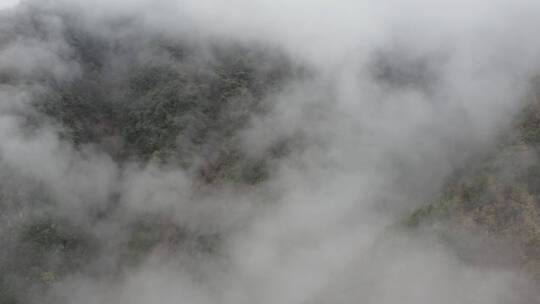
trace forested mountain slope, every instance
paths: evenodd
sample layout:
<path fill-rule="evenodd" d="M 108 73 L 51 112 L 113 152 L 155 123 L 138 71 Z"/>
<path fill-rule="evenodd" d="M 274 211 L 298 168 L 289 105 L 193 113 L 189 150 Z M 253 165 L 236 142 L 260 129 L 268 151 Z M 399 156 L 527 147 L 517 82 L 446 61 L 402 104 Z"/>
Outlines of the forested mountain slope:
<path fill-rule="evenodd" d="M 13 17 L 0 35 L 3 45 L 13 44 L 20 40 L 39 45 L 56 43 L 59 34 L 64 44 L 58 52 L 62 59 L 76 67 L 74 76 L 58 75 L 43 62 L 43 67 L 21 72 L 2 69 L 2 86 L 6 88 L 23 86 L 31 88 L 25 110 L 18 114 L 19 122 L 31 138 L 47 127 L 58 130 L 61 141 L 67 143 L 82 154 L 99 152 L 114 160 L 120 166 L 149 166 L 183 168 L 193 179 L 192 191 L 204 193 L 205 188 L 219 187 L 223 184 L 252 187 L 263 181 L 272 169 L 272 161 L 287 153 L 289 142 L 283 141 L 274 143 L 258 157 L 248 156 L 241 151 L 238 132 L 245 128 L 251 118 L 266 112 L 265 98 L 285 85 L 286 81 L 303 73 L 276 50 L 271 51 L 260 46 L 229 43 L 200 46 L 194 41 L 176 39 L 151 32 L 135 36 L 138 27 L 135 21 L 125 20 L 106 29 L 123 36 L 118 38 L 90 31 L 70 15 L 63 16 L 33 8 L 29 13 Z M 123 206 L 117 195 L 101 198 L 97 205 L 89 206 L 91 217 L 83 224 L 72 218 L 56 214 L 57 198 L 29 176 L 3 168 L 2 199 L 2 240 L 0 292 L 1 303 L 23 303 L 28 294 L 27 288 L 39 290 L 75 272 L 84 272 L 106 254 L 108 238 L 87 231 L 87 225 L 98 226 L 114 219 L 118 220 L 122 234 L 119 238 L 113 263 L 119 272 L 123 266 L 138 262 L 153 250 L 175 251 L 181 248 L 193 254 L 206 254 L 218 249 L 220 237 L 218 233 L 200 234 L 173 222 L 162 212 L 144 212 L 124 222 L 122 218 Z M 59 31 L 50 20 L 62 22 L 64 26 Z"/>
<path fill-rule="evenodd" d="M 238 1 L 235 5 L 212 0 L 128 0 L 87 2 L 76 0 L 26 0 L 10 9 L 0 10 L 0 303 L 95 303 L 298 304 L 335 303 L 402 304 L 453 303 L 503 304 L 540 303 L 540 80 L 540 43 L 531 40 L 529 29 L 539 27 L 536 6 L 521 1 L 474 6 L 464 0 L 443 10 L 425 1 L 393 2 L 336 0 L 340 5 L 302 1 Z"/>
<path fill-rule="evenodd" d="M 527 98 L 527 106 L 516 118 L 510 129 L 500 135 L 499 143 L 483 158 L 473 163 L 467 163 L 450 178 L 437 200 L 415 211 L 406 222 L 409 226 L 434 226 L 442 224 L 450 225 L 454 229 L 476 233 L 481 232 L 490 240 L 499 244 L 490 249 L 496 251 L 510 251 L 516 262 L 538 279 L 540 279 L 540 134 L 540 85 L 538 79 L 531 81 L 531 92 Z"/>

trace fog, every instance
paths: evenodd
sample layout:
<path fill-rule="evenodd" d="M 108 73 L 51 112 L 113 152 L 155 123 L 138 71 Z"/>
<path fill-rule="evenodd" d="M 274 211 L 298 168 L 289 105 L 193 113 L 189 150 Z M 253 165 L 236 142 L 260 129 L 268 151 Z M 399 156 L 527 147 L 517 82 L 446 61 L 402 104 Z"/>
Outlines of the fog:
<path fill-rule="evenodd" d="M 112 1 L 24 0 L 17 4 L 2 0 L 0 16 L 0 172 L 2 205 L 0 231 L 1 260 L 7 265 L 16 260 L 18 227 L 29 218 L 46 216 L 71 222 L 78 234 L 89 235 L 96 253 L 82 268 L 48 280 L 45 288 L 31 284 L 11 273 L 2 279 L 25 293 L 24 303 L 393 303 L 539 303 L 538 284 L 516 266 L 478 265 L 463 258 L 458 249 L 432 232 L 399 226 L 417 208 L 437 197 L 448 177 L 456 170 L 475 162 L 496 146 L 499 134 L 509 129 L 529 90 L 529 81 L 540 68 L 540 40 L 534 36 L 540 25 L 540 2 L 525 0 L 423 1 L 308 1 L 122 0 Z M 284 63 L 292 72 L 277 85 L 258 97 L 244 93 L 222 111 L 223 121 L 236 121 L 235 115 L 247 115 L 246 123 L 232 132 L 230 144 L 248 159 L 266 159 L 281 142 L 288 142 L 286 154 L 270 159 L 268 177 L 255 185 L 201 182 L 196 171 L 206 167 L 218 149 L 229 144 L 218 129 L 196 146 L 198 125 L 214 124 L 193 111 L 182 117 L 183 131 L 175 136 L 177 154 L 195 151 L 186 165 L 127 157 L 113 149 L 120 145 L 130 146 L 113 136 L 95 135 L 96 139 L 73 143 L 66 123 L 80 128 L 76 121 L 60 123 L 47 116 L 61 115 L 66 108 L 54 108 L 46 115 L 37 108 L 41 98 L 63 83 L 77 83 L 88 74 L 84 61 L 101 51 L 88 46 L 88 57 L 80 56 L 67 32 L 70 28 L 103 42 L 105 67 L 93 83 L 102 88 L 96 107 L 114 105 L 117 99 L 131 100 L 121 84 L 133 62 L 169 66 L 188 75 L 205 75 L 207 68 L 220 60 L 214 50 L 238 45 L 266 52 L 255 66 L 263 72 Z M 136 265 L 122 268 L 131 223 L 146 214 L 158 215 L 158 225 L 180 227 L 186 234 L 178 250 L 158 245 Z M 194 49 L 182 63 L 151 48 L 155 37 Z M 244 104 L 257 97 L 265 111 L 253 111 Z M 481 237 L 466 233 L 461 236 L 465 243 L 474 243 Z M 76 106 L 81 97 L 66 95 L 71 98 Z M 208 238 L 212 249 L 201 248 Z M 53 253 L 47 260 L 61 259 Z"/>

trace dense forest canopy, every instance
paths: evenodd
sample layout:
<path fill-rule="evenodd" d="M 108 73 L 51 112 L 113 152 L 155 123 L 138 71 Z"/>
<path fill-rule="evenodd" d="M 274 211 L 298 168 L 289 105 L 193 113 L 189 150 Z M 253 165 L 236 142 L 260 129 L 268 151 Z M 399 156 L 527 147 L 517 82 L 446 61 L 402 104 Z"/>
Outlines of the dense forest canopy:
<path fill-rule="evenodd" d="M 510 4 L 478 0 L 476 5 L 444 1 L 384 4 L 340 0 L 335 4 L 304 1 L 238 1 L 233 8 L 218 1 L 101 1 L 27 0 L 0 11 L 0 303 L 356 303 L 536 303 L 540 301 L 540 82 L 540 41 L 532 41 L 531 30 L 540 24 L 540 5 L 523 0 Z"/>

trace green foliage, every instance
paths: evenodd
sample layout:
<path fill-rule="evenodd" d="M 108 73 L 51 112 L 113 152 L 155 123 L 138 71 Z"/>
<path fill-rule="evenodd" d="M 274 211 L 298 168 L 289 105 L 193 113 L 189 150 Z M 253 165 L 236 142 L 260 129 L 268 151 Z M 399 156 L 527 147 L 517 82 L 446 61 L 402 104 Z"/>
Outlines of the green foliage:
<path fill-rule="evenodd" d="M 84 229 L 73 224 L 68 221 L 56 218 L 29 218 L 17 228 L 9 232 L 14 235 L 12 240 L 3 240 L 3 246 L 0 256 L 0 303 L 26 303 L 27 290 L 31 289 L 38 293 L 67 275 L 79 271 L 83 271 L 95 258 L 98 252 L 96 239 L 83 231 Z"/>
<path fill-rule="evenodd" d="M 523 177 L 519 179 L 522 183 L 526 185 L 527 189 L 528 192 L 534 195 L 540 195 L 540 163 L 537 163 L 527 168 L 523 175 Z"/>
<path fill-rule="evenodd" d="M 535 105 L 531 105 L 527 107 L 523 114 L 523 116 L 520 120 L 519 126 L 522 139 L 526 144 L 536 145 L 540 144 L 540 114 L 537 107 L 536 103 Z"/>
<path fill-rule="evenodd" d="M 127 244 L 127 252 L 130 263 L 137 263 L 141 261 L 144 257 L 148 255 L 151 251 L 159 242 L 161 237 L 160 226 L 159 222 L 147 221 L 141 221 L 136 223 L 130 227 L 130 236 L 129 240 Z"/>
<path fill-rule="evenodd" d="M 487 189 L 489 178 L 490 177 L 486 175 L 480 174 L 464 182 L 458 186 L 458 190 L 456 194 L 458 195 L 459 199 L 464 205 L 465 208 L 470 209 L 478 207 L 485 203 L 487 200 L 486 193 L 487 195 Z"/>
<path fill-rule="evenodd" d="M 52 273 L 55 277 L 81 267 L 89 261 L 94 256 L 96 248 L 92 237 L 84 233 L 82 229 L 71 224 L 63 220 L 44 219 L 33 221 L 22 229 L 18 243 L 17 252 L 17 262 L 23 265 L 29 270 L 33 269 L 37 273 L 34 275 L 43 279 L 43 273 Z"/>
<path fill-rule="evenodd" d="M 152 216 L 142 216 L 128 227 L 129 237 L 125 251 L 125 262 L 132 265 L 141 263 L 143 261 L 156 250 L 162 254 L 172 254 L 181 250 L 186 253 L 197 254 L 209 254 L 215 252 L 220 244 L 220 236 L 217 234 L 199 234 L 179 226 L 165 217 L 157 214 Z"/>
<path fill-rule="evenodd" d="M 223 45 L 202 48 L 188 41 L 172 41 L 161 36 L 147 33 L 138 39 L 115 39 L 90 32 L 76 20 L 60 15 L 65 42 L 71 51 L 65 60 L 80 68 L 80 75 L 73 78 L 57 78 L 46 71 L 23 80 L 43 89 L 35 91 L 32 102 L 35 112 L 27 114 L 26 121 L 29 132 L 40 129 L 44 125 L 54 125 L 61 133 L 61 139 L 79 149 L 89 145 L 110 155 L 121 166 L 128 162 L 146 163 L 151 162 L 164 166 L 184 168 L 200 182 L 257 185 L 268 179 L 272 171 L 272 159 L 286 156 L 289 151 L 287 145 L 280 142 L 258 157 L 248 157 L 242 150 L 237 137 L 255 115 L 264 114 L 269 108 L 265 98 L 294 76 L 293 66 L 276 51 L 255 46 Z M 0 234 L 6 247 L 0 255 L 0 303 L 14 303 L 25 302 L 25 296 L 20 291 L 30 288 L 44 290 L 69 275 L 85 271 L 100 255 L 99 249 L 106 247 L 105 240 L 89 235 L 84 227 L 67 219 L 49 218 L 39 214 L 17 219 L 17 226 L 12 232 Z M 117 261 L 115 267 L 134 266 L 156 251 L 163 250 L 173 253 L 180 250 L 193 254 L 208 254 L 217 252 L 221 244 L 221 235 L 213 233 L 202 234 L 167 220 L 163 215 L 148 217 L 144 216 L 136 217 L 116 245 L 125 259 Z M 36 185 L 36 190 L 22 189 L 10 198 L 0 197 L 0 207 L 7 203 L 31 209 L 33 205 L 41 207 L 54 206 L 55 200 L 45 190 Z M 47 38 L 48 27 L 37 19 L 16 21 L 30 24 L 29 35 Z M 20 76 L 2 70 L 0 81 L 11 82 L 21 81 Z M 122 31 L 134 25 L 128 21 L 122 21 L 112 29 Z M 88 218 L 96 223 L 109 215 L 100 214 Z M 112 198 L 106 204 L 111 205 L 109 213 L 114 214 L 116 198 Z"/>
<path fill-rule="evenodd" d="M 516 252 L 520 252 L 520 261 L 525 269 L 540 279 L 540 246 L 540 163 L 540 156 L 538 148 L 540 143 L 540 91 L 537 87 L 531 102 L 516 119 L 515 124 L 516 128 L 505 134 L 498 146 L 484 160 L 458 172 L 444 188 L 441 200 L 416 210 L 405 220 L 405 225 L 412 227 L 435 222 L 445 221 L 453 227 L 485 231 L 489 236 L 505 242 L 509 242 L 516 246 Z"/>
<path fill-rule="evenodd" d="M 409 227 L 417 227 L 423 223 L 432 223 L 434 222 L 448 220 L 459 201 L 457 198 L 444 198 L 436 202 L 431 203 L 426 206 L 417 209 L 405 220 L 404 224 Z"/>
<path fill-rule="evenodd" d="M 531 93 L 529 97 L 529 101 L 525 109 L 521 112 L 517 118 L 517 128 L 524 143 L 534 146 L 540 144 L 540 77 L 536 76 L 530 82 L 530 89 Z"/>
<path fill-rule="evenodd" d="M 100 146 L 119 162 L 135 160 L 144 162 L 156 161 L 162 164 L 171 164 L 198 171 L 204 171 L 205 180 L 220 181 L 223 177 L 227 182 L 257 184 L 267 178 L 269 170 L 265 167 L 267 161 L 246 159 L 238 150 L 236 139 L 237 133 L 246 127 L 253 115 L 264 112 L 267 106 L 263 102 L 266 95 L 276 89 L 288 78 L 293 77 L 290 63 L 279 56 L 258 48 L 233 45 L 214 47 L 207 56 L 202 50 L 186 47 L 184 43 L 169 41 L 156 37 L 144 45 L 136 45 L 137 49 L 129 50 L 130 42 L 125 41 L 113 43 L 104 38 L 89 34 L 78 28 L 68 30 L 68 39 L 82 68 L 82 76 L 75 80 L 48 84 L 50 91 L 37 96 L 34 103 L 39 112 L 43 113 L 62 128 L 64 137 L 78 146 L 89 144 Z M 106 63 L 117 61 L 126 62 L 127 66 L 120 68 Z M 108 147 L 109 139 L 113 139 L 116 145 Z M 240 157 L 227 157 L 232 153 Z"/>

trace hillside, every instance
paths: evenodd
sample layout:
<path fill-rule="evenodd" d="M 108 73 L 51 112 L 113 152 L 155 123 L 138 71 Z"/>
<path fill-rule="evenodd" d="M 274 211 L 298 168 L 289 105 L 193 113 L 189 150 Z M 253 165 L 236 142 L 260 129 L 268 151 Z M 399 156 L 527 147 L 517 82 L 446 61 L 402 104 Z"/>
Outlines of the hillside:
<path fill-rule="evenodd" d="M 516 118 L 510 129 L 500 135 L 499 144 L 482 159 L 459 170 L 451 177 L 437 200 L 415 211 L 405 222 L 411 227 L 428 226 L 433 227 L 442 223 L 449 225 L 455 230 L 464 230 L 470 233 L 482 233 L 489 240 L 499 245 L 490 249 L 503 252 L 505 247 L 510 247 L 510 255 L 514 257 L 513 263 L 517 263 L 536 278 L 540 279 L 540 153 L 538 149 L 540 144 L 540 93 L 538 83 L 533 81 L 526 108 Z"/>
<path fill-rule="evenodd" d="M 540 48 L 530 31 L 540 25 L 540 6 L 530 1 L 482 3 L 413 0 L 408 3 L 340 0 L 333 2 L 242 0 L 231 4 L 213 0 L 128 0 L 87 2 L 80 0 L 26 0 L 0 11 L 0 304 L 175 303 L 212 304 L 315 304 L 319 303 L 416 304 L 440 303 L 515 304 L 540 303 L 540 83 Z"/>
<path fill-rule="evenodd" d="M 27 110 L 17 115 L 24 130 L 32 137 L 46 127 L 59 130 L 59 140 L 68 144 L 78 153 L 98 153 L 115 161 L 120 167 L 149 166 L 180 168 L 192 177 L 194 195 L 203 195 L 206 190 L 224 185 L 253 187 L 265 179 L 272 169 L 272 161 L 286 154 L 289 144 L 286 140 L 274 143 L 259 158 L 251 157 L 241 152 L 238 132 L 247 126 L 251 117 L 266 113 L 265 97 L 283 87 L 288 79 L 298 76 L 301 71 L 276 51 L 271 52 L 255 45 L 221 44 L 210 46 L 210 54 L 199 54 L 208 50 L 191 41 L 174 40 L 155 33 L 147 33 L 141 41 L 128 36 L 120 40 L 91 33 L 69 16 L 61 17 L 65 27 L 59 34 L 48 23 L 51 16 L 47 11 L 33 10 L 22 18 L 18 18 L 0 34 L 2 42 L 8 45 L 15 40 L 27 39 L 46 44 L 57 34 L 62 35 L 69 49 L 68 60 L 77 62 L 79 71 L 75 77 L 67 79 L 58 78 L 51 69 L 41 68 L 28 74 L 3 69 L 1 79 L 3 88 L 26 86 L 32 88 Z M 206 233 L 195 232 L 174 222 L 163 211 L 143 212 L 131 218 L 122 219 L 123 204 L 115 193 L 89 206 L 84 224 L 66 214 L 59 215 L 52 211 L 59 206 L 58 197 L 31 177 L 4 168 L 4 181 L 1 186 L 2 222 L 1 238 L 2 246 L 0 293 L 1 303 L 24 303 L 30 289 L 45 291 L 48 285 L 76 272 L 84 272 L 102 258 L 110 240 L 87 230 L 87 225 L 97 226 L 112 220 L 117 221 L 122 234 L 116 242 L 117 250 L 111 261 L 119 274 L 124 266 L 133 265 L 158 248 L 165 251 L 187 250 L 193 254 L 206 254 L 218 250 L 220 236 L 218 232 Z M 115 26 L 114 32 L 133 31 L 135 24 L 128 20 Z"/>

